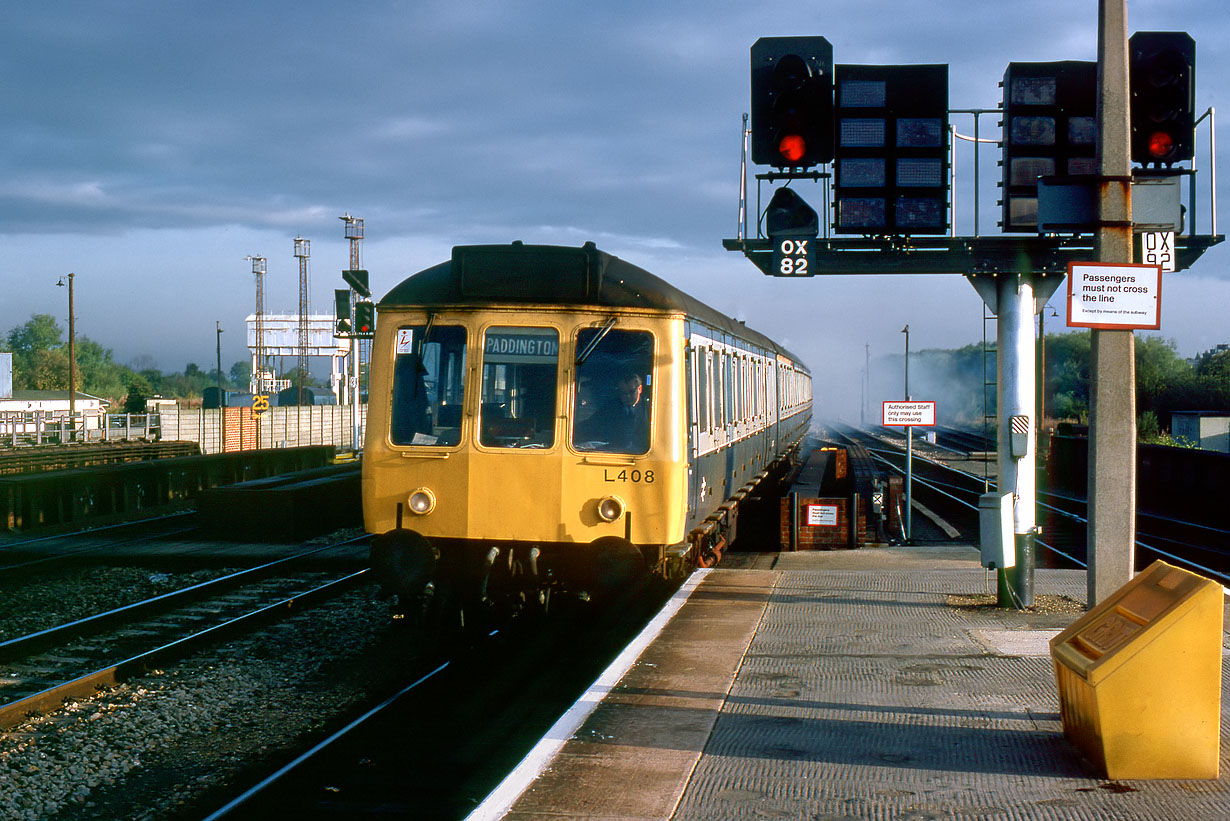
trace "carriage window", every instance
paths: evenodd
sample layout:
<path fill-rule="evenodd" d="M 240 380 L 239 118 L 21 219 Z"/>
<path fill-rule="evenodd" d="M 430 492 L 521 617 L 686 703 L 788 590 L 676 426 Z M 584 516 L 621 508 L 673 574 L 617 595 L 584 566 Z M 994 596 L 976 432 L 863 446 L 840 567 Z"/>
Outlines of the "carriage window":
<path fill-rule="evenodd" d="M 559 342 L 558 332 L 550 327 L 489 327 L 484 342 L 479 440 L 486 447 L 548 448 L 554 445 Z"/>
<path fill-rule="evenodd" d="M 707 432 L 710 426 L 710 394 L 708 386 L 710 379 L 709 375 L 710 363 L 708 351 L 701 347 L 698 351 L 698 362 L 696 370 L 698 385 L 698 422 L 700 431 Z"/>
<path fill-rule="evenodd" d="M 653 347 L 652 333 L 644 331 L 613 330 L 609 325 L 604 328 L 587 328 L 578 333 L 573 418 L 573 445 L 577 450 L 622 453 L 646 453 L 650 442 Z"/>
<path fill-rule="evenodd" d="M 466 351 L 466 330 L 459 326 L 419 326 L 399 327 L 395 339 L 390 437 L 393 444 L 421 446 L 455 446 L 460 442 Z"/>

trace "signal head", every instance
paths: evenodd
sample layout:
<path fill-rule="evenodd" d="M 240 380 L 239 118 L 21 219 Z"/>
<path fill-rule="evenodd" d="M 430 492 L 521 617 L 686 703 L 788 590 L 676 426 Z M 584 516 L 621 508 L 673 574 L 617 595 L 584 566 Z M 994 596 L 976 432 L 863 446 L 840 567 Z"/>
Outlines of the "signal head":
<path fill-rule="evenodd" d="M 832 160 L 833 131 L 832 116 L 832 46 L 824 37 L 771 37 L 758 39 L 751 49 L 751 97 L 752 159 L 754 163 L 782 168 L 788 167 L 805 168 Z"/>
<path fill-rule="evenodd" d="M 1129 55 L 1131 143 L 1131 160 L 1142 165 L 1170 165 L 1192 159 L 1194 155 L 1195 99 L 1195 42 L 1187 32 L 1138 32 L 1130 38 Z"/>

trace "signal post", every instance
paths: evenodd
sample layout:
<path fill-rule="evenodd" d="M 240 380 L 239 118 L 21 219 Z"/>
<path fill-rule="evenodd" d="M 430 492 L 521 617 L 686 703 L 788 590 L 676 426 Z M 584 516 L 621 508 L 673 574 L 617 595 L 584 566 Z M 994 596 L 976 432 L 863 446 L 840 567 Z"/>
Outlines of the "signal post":
<path fill-rule="evenodd" d="M 1130 330 L 1095 330 L 1091 331 L 1090 372 L 1090 416 L 1088 462 L 1087 598 L 1091 607 L 1129 581 L 1134 574 L 1136 479 L 1136 448 L 1134 331 Z M 1126 0 L 1099 0 L 1099 106 L 1098 104 L 1100 197 L 1098 203 L 1097 260 L 1108 263 L 1132 263 L 1132 203 L 1130 178 L 1128 89 L 1129 72 Z"/>
<path fill-rule="evenodd" d="M 350 287 L 335 290 L 335 327 L 334 338 L 350 339 L 350 357 L 351 373 L 348 379 L 352 412 L 352 447 L 356 454 L 362 450 L 362 427 L 360 421 L 360 361 L 362 357 L 362 340 L 372 338 L 374 331 L 374 305 L 370 300 L 369 272 L 361 267 L 361 245 L 364 235 L 364 220 L 347 214 L 340 218 L 345 224 L 345 236 L 350 246 L 349 267 L 341 272 L 344 282 Z"/>
<path fill-rule="evenodd" d="M 752 161 L 779 169 L 756 180 L 788 183 L 776 190 L 764 216 L 768 236 L 741 234 L 723 246 L 742 253 L 767 275 L 964 273 L 997 317 L 999 488 L 1014 504 L 1002 507 L 1012 542 L 999 564 L 1001 607 L 1027 607 L 1033 604 L 1037 408 L 1033 316 L 1058 288 L 1072 263 L 1132 261 L 1131 161 L 1157 167 L 1148 176 L 1170 178 L 1192 173 L 1171 166 L 1192 159 L 1194 120 L 1194 46 L 1184 32 L 1145 32 L 1134 35 L 1129 62 L 1125 0 L 1100 0 L 1099 63 L 1013 63 L 1005 74 L 1003 230 L 1034 235 L 947 237 L 950 225 L 947 66 L 834 66 L 832 45 L 823 37 L 761 38 L 751 48 Z M 1133 335 L 1130 330 L 1095 330 L 1089 477 L 1089 601 L 1091 605 L 1132 578 L 1135 443 Z M 817 214 L 788 184 L 798 178 L 831 182 L 832 214 L 821 223 Z M 1223 235 L 1175 235 L 1174 271 L 1189 267 Z M 1132 120 L 1128 119 L 1128 63 L 1133 76 Z M 1160 230 L 1182 232 L 1165 217 Z M 832 163 L 833 175 L 815 168 Z"/>

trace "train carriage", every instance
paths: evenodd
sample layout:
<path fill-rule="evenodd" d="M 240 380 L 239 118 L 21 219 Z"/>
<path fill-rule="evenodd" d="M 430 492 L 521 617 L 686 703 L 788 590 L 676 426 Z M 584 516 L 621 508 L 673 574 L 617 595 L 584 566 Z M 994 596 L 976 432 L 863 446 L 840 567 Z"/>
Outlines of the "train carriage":
<path fill-rule="evenodd" d="M 593 593 L 620 584 L 646 568 L 666 575 L 718 559 L 735 526 L 739 500 L 795 452 L 810 423 L 811 389 L 807 367 L 770 339 L 719 313 L 653 275 L 594 247 L 571 248 L 514 244 L 503 246 L 458 246 L 449 260 L 408 278 L 378 302 L 362 475 L 366 530 L 376 534 L 371 561 L 384 586 L 407 606 L 447 578 L 470 598 L 510 595 L 523 601 L 542 600 L 551 589 Z"/>

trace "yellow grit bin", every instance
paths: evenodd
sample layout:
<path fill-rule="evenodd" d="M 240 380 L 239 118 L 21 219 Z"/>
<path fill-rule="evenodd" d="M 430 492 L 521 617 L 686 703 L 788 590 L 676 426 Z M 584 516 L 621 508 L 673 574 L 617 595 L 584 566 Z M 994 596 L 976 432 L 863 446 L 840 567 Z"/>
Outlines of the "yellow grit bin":
<path fill-rule="evenodd" d="M 1223 589 L 1218 583 L 1158 560 L 1050 641 L 1065 736 L 1110 779 L 1215 779 L 1219 777 L 1223 608 Z"/>

